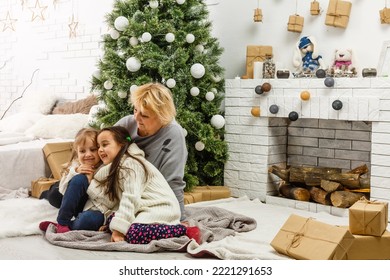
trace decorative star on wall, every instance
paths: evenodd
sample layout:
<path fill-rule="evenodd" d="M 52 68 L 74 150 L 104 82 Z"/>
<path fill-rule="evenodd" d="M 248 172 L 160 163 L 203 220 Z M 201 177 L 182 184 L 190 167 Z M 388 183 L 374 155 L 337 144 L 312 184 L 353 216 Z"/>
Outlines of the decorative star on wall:
<path fill-rule="evenodd" d="M 47 8 L 47 6 L 41 6 L 41 3 L 40 5 L 39 0 L 36 0 L 35 6 L 33 7 L 29 7 L 29 9 L 33 12 L 31 21 L 33 21 L 38 18 L 40 18 L 43 22 L 45 19 L 43 13 Z"/>
<path fill-rule="evenodd" d="M 74 18 L 74 14 L 72 14 L 72 19 L 68 26 L 69 26 L 70 31 L 69 32 L 69 36 L 70 38 L 75 37 L 76 37 L 76 29 L 78 25 L 78 23 Z"/>
<path fill-rule="evenodd" d="M 3 25 L 3 30 L 2 30 L 3 32 L 8 29 L 12 29 L 10 30 L 15 31 L 14 23 L 18 20 L 14 19 L 12 19 L 10 15 L 10 13 L 8 10 L 6 18 L 1 20 L 0 21 L 3 22 L 4 26 Z"/>
<path fill-rule="evenodd" d="M 21 0 L 21 5 L 23 10 L 24 8 L 27 4 L 28 0 Z"/>

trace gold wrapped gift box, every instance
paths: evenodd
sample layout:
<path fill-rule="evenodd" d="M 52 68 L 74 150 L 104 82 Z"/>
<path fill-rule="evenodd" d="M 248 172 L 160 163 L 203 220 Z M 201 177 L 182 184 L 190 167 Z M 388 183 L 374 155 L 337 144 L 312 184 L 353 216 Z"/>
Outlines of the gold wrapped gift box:
<path fill-rule="evenodd" d="M 40 178 L 31 182 L 31 196 L 37 198 L 39 198 L 40 197 L 42 192 L 49 189 L 53 184 L 59 181 L 59 180 L 51 178 Z"/>
<path fill-rule="evenodd" d="M 54 178 L 60 180 L 61 178 L 64 164 L 68 163 L 71 159 L 73 142 L 59 142 L 57 143 L 49 143 L 44 146 L 43 149 L 46 159 L 51 171 Z"/>
<path fill-rule="evenodd" d="M 339 260 L 347 258 L 347 252 L 354 240 L 354 236 L 345 228 L 332 225 L 317 221 L 311 218 L 302 217 L 294 214 L 292 214 L 287 220 L 271 242 L 271 246 L 278 252 L 296 259 L 305 260 Z"/>
<path fill-rule="evenodd" d="M 254 62 L 260 61 L 259 62 L 265 61 L 267 57 L 268 58 L 272 58 L 273 54 L 272 46 L 253 45 L 249 45 L 248 47 L 247 45 L 246 58 L 246 74 L 245 78 L 249 79 L 253 79 L 253 76 Z"/>
<path fill-rule="evenodd" d="M 347 1 L 335 0 L 330 0 L 329 3 L 326 15 L 325 24 L 325 25 L 343 28 L 346 28 L 348 24 L 352 5 L 352 3 Z"/>
<path fill-rule="evenodd" d="M 383 9 L 379 11 L 380 15 L 380 20 L 381 24 L 390 24 L 390 8 L 386 8 L 387 7 L 383 8 Z"/>
<path fill-rule="evenodd" d="M 370 201 L 364 198 L 363 198 L 353 204 L 349 209 L 349 229 L 352 234 L 364 235 L 377 236 L 382 236 L 386 229 L 388 224 L 388 202 Z"/>
<path fill-rule="evenodd" d="M 291 15 L 289 16 L 288 27 L 288 31 L 296 32 L 301 33 L 303 28 L 304 22 L 304 17 L 297 15 Z"/>
<path fill-rule="evenodd" d="M 231 197 L 231 193 L 229 188 L 224 186 L 197 186 L 190 192 L 186 192 L 184 195 L 184 203 L 187 204 L 203 201 L 217 200 L 218 199 L 227 198 Z"/>

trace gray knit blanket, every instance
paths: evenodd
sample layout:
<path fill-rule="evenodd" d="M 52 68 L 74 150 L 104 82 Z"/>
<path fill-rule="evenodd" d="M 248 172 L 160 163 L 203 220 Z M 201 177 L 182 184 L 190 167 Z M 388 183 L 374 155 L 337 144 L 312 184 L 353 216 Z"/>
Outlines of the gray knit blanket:
<path fill-rule="evenodd" d="M 66 233 L 60 234 L 55 233 L 55 227 L 50 225 L 44 237 L 54 245 L 76 249 L 108 251 L 119 251 L 149 253 L 163 251 L 169 251 L 186 252 L 188 244 L 192 241 L 186 236 L 178 238 L 172 238 L 153 241 L 146 245 L 130 244 L 124 241 L 120 242 L 111 242 L 109 233 L 93 231 L 71 231 Z M 255 219 L 220 208 L 216 207 L 186 207 L 186 214 L 188 222 L 192 226 L 197 226 L 201 229 L 202 244 L 215 242 L 229 236 L 233 236 L 237 233 L 250 231 L 255 229 L 257 225 Z M 203 250 L 202 257 L 209 256 L 220 258 L 222 256 L 217 256 L 210 251 L 207 255 L 207 250 Z"/>

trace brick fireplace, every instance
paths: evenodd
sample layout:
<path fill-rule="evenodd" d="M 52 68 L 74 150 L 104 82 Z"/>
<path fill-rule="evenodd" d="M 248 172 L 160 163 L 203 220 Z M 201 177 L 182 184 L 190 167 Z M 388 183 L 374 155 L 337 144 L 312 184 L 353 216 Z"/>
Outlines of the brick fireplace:
<path fill-rule="evenodd" d="M 230 187 L 233 196 L 246 195 L 250 198 L 258 198 L 263 202 L 308 210 L 313 212 L 326 211 L 335 214 L 343 214 L 346 210 L 314 203 L 286 199 L 276 196 L 278 177 L 268 173 L 268 166 L 285 164 L 330 167 L 337 167 L 347 170 L 366 163 L 369 168 L 371 185 L 370 198 L 390 202 L 390 77 L 376 78 L 335 78 L 334 87 L 326 87 L 323 79 L 279 79 L 255 80 L 227 79 L 225 96 L 226 140 L 229 146 L 229 159 L 225 166 L 225 185 Z M 270 83 L 272 87 L 270 91 L 262 94 L 255 94 L 255 87 L 266 82 Z M 299 116 L 298 121 L 289 121 L 288 116 L 291 111 L 296 111 Z M 343 105 L 341 110 L 334 110 L 331 103 L 339 99 Z M 300 93 L 305 90 L 310 92 L 310 99 L 305 101 L 300 98 Z M 253 116 L 250 111 L 255 107 L 260 107 L 260 117 Z M 269 112 L 270 105 L 277 105 L 279 110 L 275 115 Z"/>

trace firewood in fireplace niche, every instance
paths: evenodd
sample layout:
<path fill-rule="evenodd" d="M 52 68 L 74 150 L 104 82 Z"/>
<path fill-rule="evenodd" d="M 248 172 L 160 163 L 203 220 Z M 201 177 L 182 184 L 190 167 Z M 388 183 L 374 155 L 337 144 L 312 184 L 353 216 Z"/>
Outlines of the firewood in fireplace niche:
<path fill-rule="evenodd" d="M 347 191 L 335 191 L 330 194 L 330 197 L 332 205 L 336 207 L 343 208 L 348 208 L 351 206 L 362 197 L 364 196 L 364 194 Z"/>
<path fill-rule="evenodd" d="M 305 188 L 291 185 L 285 182 L 286 181 L 281 181 L 279 184 L 279 193 L 283 196 L 287 198 L 293 199 L 301 201 L 310 201 L 310 195 L 309 191 Z"/>

